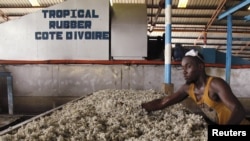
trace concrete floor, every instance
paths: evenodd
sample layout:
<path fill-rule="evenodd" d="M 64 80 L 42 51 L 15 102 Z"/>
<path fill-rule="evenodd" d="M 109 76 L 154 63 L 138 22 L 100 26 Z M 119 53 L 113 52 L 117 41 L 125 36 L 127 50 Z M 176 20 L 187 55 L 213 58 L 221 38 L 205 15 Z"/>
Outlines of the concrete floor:
<path fill-rule="evenodd" d="M 4 114 L 0 114 L 0 132 L 8 128 L 24 121 L 32 117 L 34 116 L 20 115 L 12 115 Z"/>

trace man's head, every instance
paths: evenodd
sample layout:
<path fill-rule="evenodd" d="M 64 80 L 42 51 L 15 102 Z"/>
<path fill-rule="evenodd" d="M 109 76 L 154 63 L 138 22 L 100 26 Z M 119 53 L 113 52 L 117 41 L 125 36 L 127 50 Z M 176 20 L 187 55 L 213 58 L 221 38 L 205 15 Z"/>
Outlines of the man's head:
<path fill-rule="evenodd" d="M 197 52 L 199 51 L 191 50 L 187 52 L 183 58 L 181 63 L 183 70 L 183 74 L 187 84 L 192 83 L 198 80 L 199 76 L 205 74 L 205 67 L 204 60 L 202 55 Z"/>

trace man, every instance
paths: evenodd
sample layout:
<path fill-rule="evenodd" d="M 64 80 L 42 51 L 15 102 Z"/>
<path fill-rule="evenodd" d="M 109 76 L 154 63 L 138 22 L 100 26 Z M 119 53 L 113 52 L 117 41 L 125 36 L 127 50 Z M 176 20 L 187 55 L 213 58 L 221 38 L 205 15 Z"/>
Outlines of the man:
<path fill-rule="evenodd" d="M 206 74 L 205 69 L 204 59 L 198 52 L 194 50 L 189 50 L 185 55 L 182 60 L 181 64 L 183 69 L 183 73 L 186 83 L 184 84 L 173 94 L 160 99 L 156 99 L 147 103 L 143 103 L 141 106 L 149 112 L 152 111 L 159 110 L 174 104 L 180 102 L 189 96 L 194 100 L 194 101 L 200 108 L 207 117 L 209 119 L 213 122 L 217 124 L 243 124 L 245 116 L 245 111 L 240 101 L 236 98 L 231 89 L 229 85 L 222 79 L 218 77 L 213 77 Z"/>

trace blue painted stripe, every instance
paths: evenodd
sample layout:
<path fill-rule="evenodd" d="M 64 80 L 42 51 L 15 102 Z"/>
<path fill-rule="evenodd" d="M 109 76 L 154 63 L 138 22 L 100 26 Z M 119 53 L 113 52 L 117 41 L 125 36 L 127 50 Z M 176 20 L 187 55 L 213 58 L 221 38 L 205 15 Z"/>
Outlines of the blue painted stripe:
<path fill-rule="evenodd" d="M 171 35 L 172 37 L 171 31 L 171 27 L 172 25 L 171 24 L 167 24 L 165 27 L 166 34 L 165 32 L 166 35 L 165 38 L 166 43 L 165 41 L 165 44 L 171 44 Z"/>
<path fill-rule="evenodd" d="M 231 66 L 231 57 L 232 41 L 232 17 L 233 16 L 229 15 L 227 17 L 227 43 L 226 58 L 226 77 L 225 75 L 227 83 L 230 84 L 230 80 Z"/>
<path fill-rule="evenodd" d="M 168 84 L 171 84 L 171 64 L 165 64 L 165 73 L 164 71 L 165 75 L 164 82 Z"/>
<path fill-rule="evenodd" d="M 170 5 L 172 5 L 172 0 L 165 0 L 165 4 L 166 2 L 165 6 Z"/>

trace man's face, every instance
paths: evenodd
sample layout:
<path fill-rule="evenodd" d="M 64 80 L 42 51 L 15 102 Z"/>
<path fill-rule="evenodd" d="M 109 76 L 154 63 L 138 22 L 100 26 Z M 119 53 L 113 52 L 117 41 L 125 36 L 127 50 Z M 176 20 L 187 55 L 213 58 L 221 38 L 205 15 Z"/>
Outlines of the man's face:
<path fill-rule="evenodd" d="M 181 63 L 183 70 L 184 79 L 185 79 L 187 84 L 193 83 L 193 82 L 197 81 L 199 74 L 200 76 L 201 70 L 198 64 L 195 60 L 195 58 L 186 56 L 186 57 L 183 58 Z"/>

